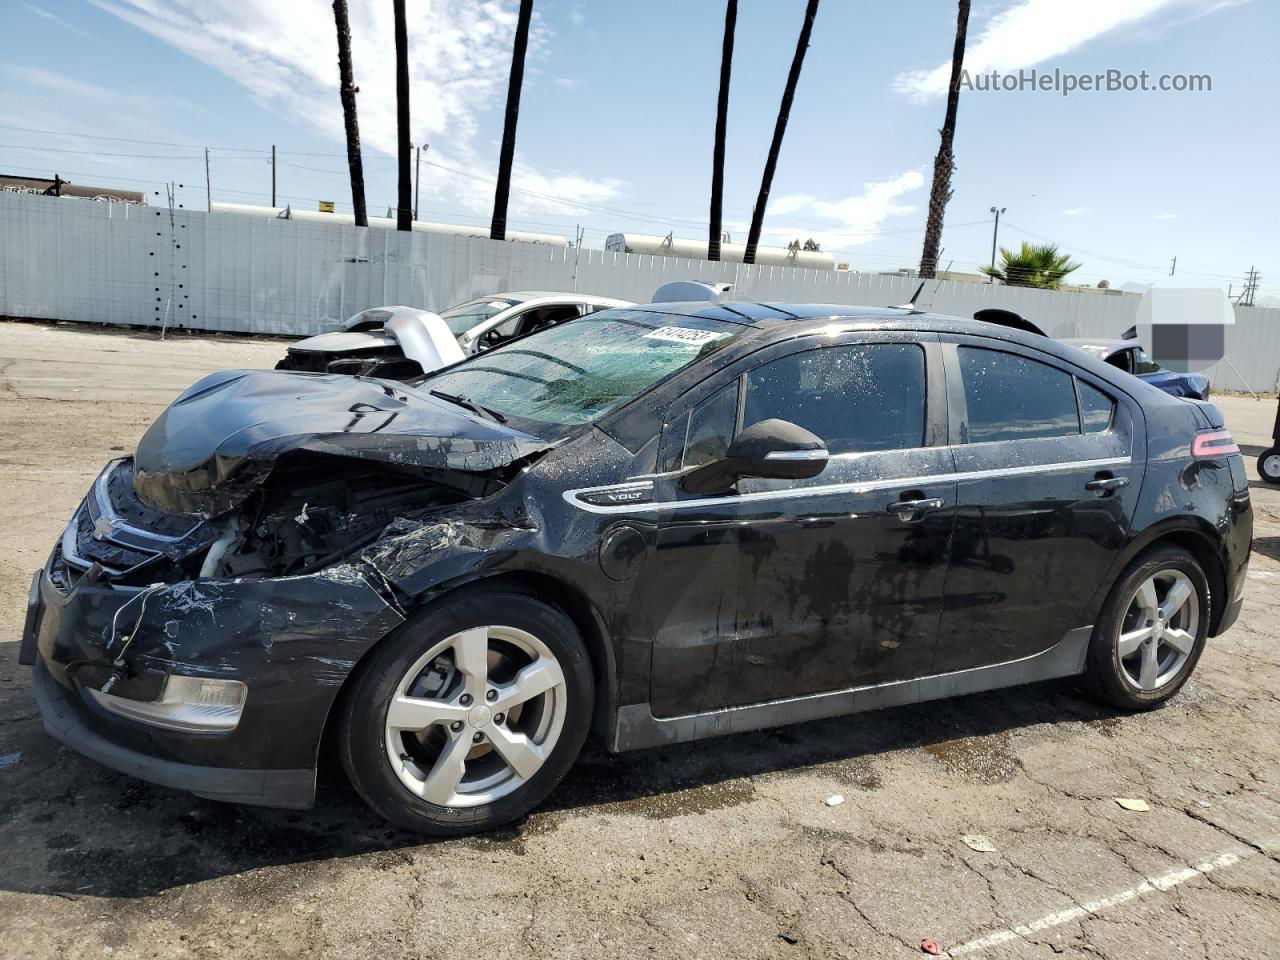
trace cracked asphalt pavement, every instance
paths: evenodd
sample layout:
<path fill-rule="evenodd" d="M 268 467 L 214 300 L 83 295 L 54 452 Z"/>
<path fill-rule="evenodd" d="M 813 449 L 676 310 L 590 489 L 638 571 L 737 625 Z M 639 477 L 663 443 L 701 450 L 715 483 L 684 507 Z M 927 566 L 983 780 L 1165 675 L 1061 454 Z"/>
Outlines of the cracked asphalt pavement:
<path fill-rule="evenodd" d="M 0 955 L 8 957 L 458 957 L 918 957 L 926 937 L 957 957 L 1280 957 L 1280 664 L 1275 616 L 1280 615 L 1280 489 L 1253 483 L 1257 538 L 1244 616 L 1226 636 L 1212 641 L 1190 686 L 1164 709 L 1143 716 L 1118 713 L 1081 696 L 1071 682 L 1057 682 L 636 754 L 586 756 L 544 807 L 515 828 L 476 838 L 433 843 L 387 828 L 337 779 L 323 787 L 316 810 L 301 813 L 228 806 L 145 784 L 82 759 L 44 734 L 16 653 L 28 580 L 106 457 L 131 447 L 164 404 L 204 372 L 236 366 L 271 366 L 284 348 L 280 341 L 181 336 L 162 342 L 148 333 L 0 322 L 0 529 L 0 915 Z M 1222 399 L 1229 425 L 1246 448 L 1266 442 L 1275 400 Z M 1148 812 L 1122 810 L 1115 798 L 1144 799 Z M 977 852 L 961 838 L 986 837 L 993 852 Z"/>

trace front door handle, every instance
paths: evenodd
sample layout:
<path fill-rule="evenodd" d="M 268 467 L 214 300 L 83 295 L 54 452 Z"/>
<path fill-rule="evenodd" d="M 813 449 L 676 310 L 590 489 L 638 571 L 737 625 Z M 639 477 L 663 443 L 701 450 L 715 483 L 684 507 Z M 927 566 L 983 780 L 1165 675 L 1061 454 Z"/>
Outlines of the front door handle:
<path fill-rule="evenodd" d="M 920 498 L 922 499 L 901 500 L 888 504 L 886 509 L 890 513 L 896 514 L 900 520 L 909 521 L 920 519 L 923 514 L 932 511 L 942 509 L 945 503 L 939 498 Z"/>
<path fill-rule="evenodd" d="M 1094 492 L 1099 496 L 1104 496 L 1127 485 L 1129 481 L 1127 477 L 1106 476 L 1093 479 L 1085 484 L 1086 490 Z"/>

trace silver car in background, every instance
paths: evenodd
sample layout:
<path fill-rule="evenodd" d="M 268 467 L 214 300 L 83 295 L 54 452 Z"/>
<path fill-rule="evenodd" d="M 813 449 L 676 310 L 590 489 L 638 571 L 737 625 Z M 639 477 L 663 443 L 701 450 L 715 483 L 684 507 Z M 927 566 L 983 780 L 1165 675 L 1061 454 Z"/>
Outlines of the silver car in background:
<path fill-rule="evenodd" d="M 385 306 L 364 310 L 345 321 L 342 329 L 304 339 L 290 347 L 276 369 L 323 373 L 336 373 L 404 380 L 410 379 L 530 333 L 606 309 L 633 305 L 628 301 L 584 294 L 537 291 L 521 291 L 484 296 L 461 303 L 438 314 L 409 306 Z"/>

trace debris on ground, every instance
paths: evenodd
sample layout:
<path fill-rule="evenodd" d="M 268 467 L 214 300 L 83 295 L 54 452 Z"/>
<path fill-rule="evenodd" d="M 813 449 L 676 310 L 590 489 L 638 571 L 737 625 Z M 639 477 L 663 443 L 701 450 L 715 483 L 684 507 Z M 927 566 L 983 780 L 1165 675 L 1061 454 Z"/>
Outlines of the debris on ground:
<path fill-rule="evenodd" d="M 825 805 L 829 807 L 833 807 L 843 803 L 845 799 L 843 794 L 834 794 L 827 797 L 824 801 Z"/>
<path fill-rule="evenodd" d="M 961 839 L 964 844 L 976 852 L 987 853 L 992 853 L 996 852 L 996 848 L 993 842 L 987 836 L 971 834 L 972 835 L 962 835 Z"/>
<path fill-rule="evenodd" d="M 926 938 L 921 941 L 921 950 L 927 954 L 936 956 L 942 954 L 942 949 L 938 943 L 932 939 Z"/>
<path fill-rule="evenodd" d="M 1115 798 L 1115 802 L 1121 807 L 1126 810 L 1136 812 L 1149 812 L 1151 808 L 1145 800 L 1132 798 Z"/>
<path fill-rule="evenodd" d="M 12 752 L 10 753 L 0 754 L 0 769 L 14 765 L 21 759 L 21 752 Z"/>

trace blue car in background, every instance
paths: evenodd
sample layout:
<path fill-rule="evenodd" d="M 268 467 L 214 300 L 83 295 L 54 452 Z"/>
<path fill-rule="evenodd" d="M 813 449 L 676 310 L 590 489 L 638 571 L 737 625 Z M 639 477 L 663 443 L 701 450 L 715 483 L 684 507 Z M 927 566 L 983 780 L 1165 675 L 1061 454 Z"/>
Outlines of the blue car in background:
<path fill-rule="evenodd" d="M 1165 392 L 1175 396 L 1204 400 L 1209 400 L 1210 383 L 1207 377 L 1198 373 L 1181 373 L 1165 369 L 1155 362 L 1135 339 L 1116 339 L 1076 338 L 1062 341 L 1112 365 L 1137 376 Z"/>

